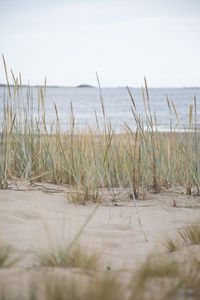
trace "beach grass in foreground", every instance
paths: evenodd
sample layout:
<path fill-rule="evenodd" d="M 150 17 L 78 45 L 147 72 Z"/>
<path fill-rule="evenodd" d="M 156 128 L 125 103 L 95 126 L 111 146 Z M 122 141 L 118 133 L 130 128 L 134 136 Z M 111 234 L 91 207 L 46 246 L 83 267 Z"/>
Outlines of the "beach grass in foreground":
<path fill-rule="evenodd" d="M 81 264 L 68 264 L 63 265 L 48 263 L 43 264 L 42 268 L 34 267 L 28 269 L 23 273 L 25 277 L 20 277 L 16 268 L 14 273 L 8 273 L 0 283 L 0 300 L 14 299 L 39 299 L 50 300 L 91 299 L 103 299 L 107 300 L 116 299 L 138 300 L 147 299 L 189 299 L 199 299 L 200 293 L 199 285 L 200 283 L 200 263 L 199 256 L 195 256 L 190 250 L 187 257 L 180 256 L 175 258 L 161 254 L 159 259 L 155 253 L 150 254 L 142 265 L 136 270 L 131 273 L 129 277 L 125 278 L 122 271 L 113 272 L 108 270 L 104 271 L 86 267 Z M 78 255 L 82 255 L 81 248 Z M 74 273 L 71 269 L 74 268 Z"/>
<path fill-rule="evenodd" d="M 72 196 L 72 202 L 85 204 L 87 198 L 95 202 L 99 201 L 98 188 L 107 188 L 113 192 L 113 200 L 115 196 L 114 187 L 123 190 L 128 188 L 133 198 L 139 199 L 145 190 L 152 190 L 157 193 L 164 187 L 173 189 L 177 186 L 183 186 L 187 194 L 195 193 L 200 194 L 200 162 L 199 158 L 200 140 L 197 117 L 196 100 L 189 107 L 188 129 L 179 133 L 172 125 L 171 118 L 169 122 L 169 133 L 162 133 L 157 130 L 156 113 L 152 113 L 146 80 L 143 90 L 144 111 L 145 119 L 138 115 L 133 96 L 129 90 L 130 99 L 133 121 L 137 125 L 134 132 L 124 121 L 122 133 L 117 134 L 106 116 L 100 84 L 100 98 L 104 120 L 104 127 L 100 130 L 98 121 L 96 117 L 96 128 L 87 127 L 81 130 L 77 129 L 72 104 L 70 124 L 68 130 L 62 131 L 56 106 L 54 102 L 55 114 L 55 122 L 47 126 L 47 121 L 45 109 L 46 85 L 38 88 L 37 118 L 33 117 L 33 100 L 30 96 L 30 88 L 27 86 L 27 102 L 23 104 L 20 95 L 22 87 L 21 76 L 16 77 L 12 71 L 13 86 L 9 84 L 6 64 L 4 59 L 5 72 L 7 80 L 8 96 L 4 99 L 3 112 L 0 124 L 0 185 L 2 189 L 7 188 L 9 180 L 17 180 L 25 182 L 40 181 L 58 184 L 64 183 L 74 187 L 77 193 Z M 170 115 L 175 114 L 178 123 L 179 121 L 178 113 L 173 101 L 166 98 L 166 109 L 170 110 Z"/>

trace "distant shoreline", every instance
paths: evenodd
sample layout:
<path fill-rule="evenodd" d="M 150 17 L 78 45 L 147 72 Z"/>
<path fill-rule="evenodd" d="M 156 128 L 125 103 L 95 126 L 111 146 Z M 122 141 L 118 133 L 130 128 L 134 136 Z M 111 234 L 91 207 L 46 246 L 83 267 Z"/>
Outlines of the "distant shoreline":
<path fill-rule="evenodd" d="M 50 88 L 88 88 L 97 89 L 98 87 L 96 86 L 84 84 L 82 85 L 83 84 L 76 86 L 71 86 L 53 85 L 48 85 L 45 87 Z M 200 86 L 182 87 L 150 87 L 150 86 L 147 88 L 152 89 L 200 89 Z M 29 88 L 27 87 L 36 88 L 43 88 L 46 86 L 44 85 L 32 85 L 24 84 L 23 83 L 22 88 Z M 108 88 L 112 89 L 125 88 L 126 90 L 127 86 L 107 86 L 102 86 L 102 88 Z M 3 87 L 7 88 L 7 84 L 4 84 L 0 83 L 0 88 Z M 129 88 L 134 89 L 141 89 L 141 87 L 135 87 L 129 86 Z M 8 85 L 11 87 L 15 87 L 15 85 L 13 84 Z M 20 87 L 20 85 L 17 86 Z"/>

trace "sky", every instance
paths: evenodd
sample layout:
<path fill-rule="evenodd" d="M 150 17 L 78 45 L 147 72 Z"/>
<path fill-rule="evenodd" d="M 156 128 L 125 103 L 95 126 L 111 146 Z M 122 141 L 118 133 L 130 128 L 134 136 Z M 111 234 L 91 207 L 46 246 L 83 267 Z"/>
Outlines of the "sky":
<path fill-rule="evenodd" d="M 5 55 L 8 71 L 11 67 L 16 76 L 21 71 L 23 84 L 43 84 L 46 75 L 48 85 L 75 86 L 81 84 L 97 85 L 96 73 L 97 71 L 102 85 L 112 87 L 129 85 L 135 87 L 139 87 L 143 85 L 145 75 L 149 86 L 156 87 L 167 87 L 200 86 L 200 0 L 33 0 L 0 0 L 0 52 Z M 5 75 L 1 58 L 0 61 L 0 83 L 5 82 Z"/>

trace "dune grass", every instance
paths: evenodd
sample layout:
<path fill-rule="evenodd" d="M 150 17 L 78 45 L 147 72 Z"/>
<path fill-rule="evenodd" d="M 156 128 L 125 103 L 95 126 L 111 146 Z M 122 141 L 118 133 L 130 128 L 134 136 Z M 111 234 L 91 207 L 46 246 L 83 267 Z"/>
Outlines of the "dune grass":
<path fill-rule="evenodd" d="M 69 300 L 73 299 L 94 300 L 92 299 L 101 300 L 101 299 L 108 300 L 112 299 L 121 300 L 123 297 L 122 290 L 122 286 L 117 280 L 114 276 L 107 274 L 104 274 L 97 276 L 94 275 L 94 278 L 89 278 L 89 281 L 84 284 L 78 280 L 73 281 L 69 281 L 63 280 L 61 281 L 55 278 L 46 284 L 46 290 L 45 288 L 46 298 L 44 299 L 53 300 Z"/>
<path fill-rule="evenodd" d="M 77 232 L 73 238 L 69 243 L 69 241 L 65 242 L 64 240 L 60 243 L 50 245 L 50 247 L 45 250 L 41 251 L 37 253 L 36 258 L 37 263 L 41 266 L 50 267 L 76 268 L 87 269 L 93 269 L 93 270 L 97 269 L 99 260 L 99 256 L 95 253 L 89 254 L 83 247 L 79 246 L 79 240 L 84 230 L 96 212 L 98 208 L 98 203 L 93 209 Z M 43 221 L 47 234 L 51 237 L 51 233 L 46 225 L 44 221 Z"/>
<path fill-rule="evenodd" d="M 174 239 L 169 236 L 168 236 L 164 239 L 163 243 L 162 243 L 169 253 L 170 252 L 174 252 L 180 249 L 180 247 L 179 242 L 177 238 Z"/>
<path fill-rule="evenodd" d="M 177 261 L 166 259 L 168 258 L 149 256 L 144 263 L 140 268 L 137 274 L 138 278 L 138 283 L 141 287 L 149 278 L 157 278 L 170 277 L 174 277 L 178 275 L 180 270 L 179 269 L 179 265 Z"/>
<path fill-rule="evenodd" d="M 167 257 L 151 255 L 146 260 L 139 268 L 134 274 L 130 285 L 131 289 L 130 300 L 163 299 L 174 299 L 191 299 L 195 300 L 199 299 L 200 294 L 199 283 L 200 285 L 199 266 L 199 260 L 196 256 L 192 259 L 183 260 L 179 258 L 175 260 L 170 258 L 169 256 Z M 190 253 L 188 257 L 192 257 L 192 253 Z"/>
<path fill-rule="evenodd" d="M 71 268 L 78 268 L 90 270 L 90 269 L 94 270 L 97 269 L 98 263 L 98 257 L 95 253 L 89 254 L 88 251 L 76 246 L 75 248 L 70 250 L 66 247 L 66 248 L 59 246 L 57 246 L 57 247 L 53 249 L 53 248 L 37 255 L 37 259 L 40 266 L 56 267 Z"/>
<path fill-rule="evenodd" d="M 20 259 L 18 258 L 19 259 L 15 258 L 17 257 L 13 258 L 13 250 L 11 247 L 12 246 L 5 245 L 4 243 L 0 242 L 0 268 L 7 268 L 12 266 Z"/>
<path fill-rule="evenodd" d="M 178 230 L 176 235 L 173 239 L 169 236 L 168 236 L 163 240 L 162 244 L 166 249 L 169 252 L 174 252 L 180 250 L 186 246 L 191 245 L 200 245 L 200 222 L 198 221 L 197 221 L 189 224 L 183 228 Z"/>
<path fill-rule="evenodd" d="M 6 285 L 2 291 L 0 288 L 0 299 L 4 300 L 11 299 L 29 299 L 60 300 L 83 299 L 109 300 L 113 299 L 122 300 L 171 299 L 190 299 L 195 300 L 199 299 L 200 294 L 199 283 L 200 285 L 199 266 L 199 258 L 185 261 L 179 260 L 174 261 L 167 257 L 159 257 L 154 255 L 147 258 L 137 271 L 132 272 L 132 278 L 124 276 L 120 271 L 115 272 L 107 271 L 105 272 L 93 270 L 90 272 L 67 272 L 63 268 L 60 273 L 58 268 L 55 272 L 51 269 L 47 272 L 46 268 L 38 269 L 36 273 L 31 271 L 31 269 L 26 270 L 29 281 L 26 280 L 26 291 L 19 287 L 24 285 L 20 277 L 14 279 L 14 284 L 16 288 L 16 282 L 20 283 L 15 293 L 10 298 L 10 292 L 14 291 L 11 289 L 7 290 Z"/>
<path fill-rule="evenodd" d="M 82 190 L 78 190 L 71 193 L 69 199 L 72 203 L 77 204 L 79 204 L 86 205 L 87 201 L 91 201 L 95 203 L 100 203 L 101 201 L 101 196 L 98 190 L 98 188 L 94 189 L 94 187 L 90 188 L 86 187 Z"/>
<path fill-rule="evenodd" d="M 178 233 L 180 237 L 182 239 L 184 243 L 189 244 L 197 245 L 200 244 L 200 222 L 195 222 L 197 223 L 193 223 L 181 230 L 180 229 Z"/>
<path fill-rule="evenodd" d="M 120 300 L 124 299 L 124 293 L 123 285 L 117 280 L 116 276 L 109 274 L 80 274 L 74 277 L 72 273 L 72 278 L 67 277 L 67 274 L 62 273 L 62 274 L 49 273 L 42 277 L 40 272 L 39 277 L 34 276 L 30 276 L 30 280 L 25 293 L 22 289 L 18 289 L 18 291 L 12 295 L 11 291 L 4 290 L 4 291 L 0 289 L 0 300 L 6 300 L 10 299 L 15 300 L 21 299 L 32 300 L 80 300 L 109 300 L 113 299 Z M 21 284 L 19 281 L 19 287 Z"/>
<path fill-rule="evenodd" d="M 132 130 L 128 124 L 124 123 L 122 132 L 117 135 L 106 115 L 101 92 L 100 97 L 105 126 L 100 130 L 98 118 L 96 117 L 97 125 L 93 128 L 87 127 L 81 130 L 76 127 L 75 118 L 71 104 L 71 115 L 67 131 L 62 130 L 56 105 L 54 103 L 55 115 L 55 121 L 48 125 L 45 108 L 46 90 L 46 80 L 44 87 L 38 87 L 38 99 L 33 100 L 30 87 L 27 87 L 27 99 L 24 103 L 21 96 L 22 87 L 21 76 L 17 77 L 12 71 L 13 86 L 9 82 L 7 68 L 4 60 L 5 71 L 7 80 L 8 92 L 4 99 L 3 112 L 0 122 L 0 188 L 7 188 L 10 180 L 22 180 L 26 182 L 37 181 L 51 182 L 57 184 L 64 183 L 77 188 L 79 195 L 72 195 L 72 201 L 86 204 L 86 197 L 98 202 L 98 188 L 107 188 L 113 192 L 113 198 L 115 195 L 114 188 L 129 189 L 136 200 L 143 191 L 149 189 L 158 192 L 163 188 L 173 188 L 178 185 L 185 188 L 186 193 L 191 194 L 193 190 L 200 191 L 200 162 L 199 157 L 200 141 L 198 127 L 196 98 L 189 108 L 188 130 L 184 132 L 177 132 L 169 118 L 169 133 L 161 133 L 157 131 L 156 113 L 152 113 L 146 80 L 143 90 L 144 114 L 143 120 L 139 115 L 130 89 L 126 90 L 130 96 L 131 109 L 136 130 Z M 173 101 L 166 98 L 166 109 L 170 110 L 170 115 L 174 114 L 179 123 L 178 113 Z M 33 113 L 37 109 L 37 118 Z M 34 101 L 38 101 L 37 108 Z"/>

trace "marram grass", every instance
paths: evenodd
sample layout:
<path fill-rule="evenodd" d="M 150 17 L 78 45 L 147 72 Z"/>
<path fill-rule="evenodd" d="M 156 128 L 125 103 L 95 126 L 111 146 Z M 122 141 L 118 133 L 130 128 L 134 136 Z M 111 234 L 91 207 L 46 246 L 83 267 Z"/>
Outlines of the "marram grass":
<path fill-rule="evenodd" d="M 37 300 L 41 299 L 48 300 L 69 300 L 74 299 L 81 300 L 100 299 L 109 300 L 113 299 L 122 300 L 171 299 L 188 299 L 197 300 L 200 296 L 200 291 L 199 287 L 200 281 L 199 269 L 200 267 L 199 258 L 194 256 L 193 259 L 183 260 L 173 260 L 169 257 L 161 256 L 158 258 L 155 254 L 149 256 L 137 270 L 130 272 L 128 276 L 119 270 L 114 272 L 110 271 L 98 271 L 92 270 L 89 272 L 75 272 L 64 269 L 51 269 L 43 268 L 35 270 L 30 268 L 26 269 L 26 277 L 20 276 L 21 272 L 15 273 L 15 277 L 5 277 L 4 281 L 0 282 L 0 300 L 17 299 L 33 299 Z"/>
<path fill-rule="evenodd" d="M 5 243 L 0 242 L 0 269 L 3 268 L 7 268 L 13 266 L 19 259 L 20 258 L 13 257 L 13 249 L 8 245 L 3 244 Z"/>
<path fill-rule="evenodd" d="M 180 238 L 184 241 L 183 242 L 187 244 L 198 245 L 200 244 L 200 222 L 195 222 L 197 223 L 193 223 L 186 227 L 180 230 L 179 231 L 178 233 Z"/>
<path fill-rule="evenodd" d="M 46 251 L 38 254 L 37 256 L 37 260 L 40 266 L 52 267 L 73 268 L 78 268 L 88 270 L 93 270 L 97 269 L 98 261 L 98 256 L 94 253 L 91 254 L 91 255 L 87 253 L 87 251 L 81 248 L 76 246 L 76 248 L 69 250 L 67 248 L 60 246 L 55 247 L 57 248 L 53 248 Z"/>
<path fill-rule="evenodd" d="M 184 248 L 185 246 L 192 245 L 200 245 L 200 224 L 199 220 L 195 222 L 193 222 L 189 224 L 183 228 L 178 230 L 176 235 L 173 239 L 169 236 L 166 237 L 162 243 L 168 252 L 174 252 Z"/>
<path fill-rule="evenodd" d="M 46 78 L 44 87 L 38 87 L 38 99 L 37 118 L 33 118 L 33 100 L 31 96 L 31 89 L 27 87 L 27 102 L 22 104 L 21 93 L 22 88 L 21 75 L 17 78 L 12 71 L 13 85 L 9 84 L 8 74 L 5 60 L 3 58 L 8 90 L 8 96 L 4 99 L 3 112 L 0 121 L 0 185 L 2 189 L 8 187 L 9 180 L 38 181 L 51 182 L 57 184 L 63 183 L 77 187 L 77 191 L 82 191 L 79 198 L 71 200 L 85 202 L 84 193 L 95 196 L 90 198 L 97 202 L 99 188 L 108 188 L 113 191 L 116 186 L 122 189 L 129 188 L 135 198 L 139 198 L 141 191 L 149 189 L 158 192 L 164 187 L 183 186 L 189 195 L 193 191 L 200 192 L 200 161 L 199 156 L 200 142 L 196 106 L 196 98 L 189 108 L 188 130 L 184 132 L 176 132 L 169 119 L 169 133 L 161 133 L 157 130 L 156 115 L 151 112 L 150 100 L 146 80 L 143 92 L 144 110 L 146 118 L 142 121 L 137 112 L 135 102 L 130 90 L 128 89 L 132 106 L 133 121 L 137 125 L 134 132 L 125 122 L 123 131 L 118 135 L 106 117 L 102 94 L 100 98 L 104 120 L 104 128 L 100 130 L 98 120 L 95 128 L 87 127 L 79 131 L 76 127 L 72 104 L 70 124 L 67 131 L 62 131 L 59 120 L 56 104 L 54 105 L 55 111 L 55 122 L 48 127 L 45 108 L 46 86 Z M 179 123 L 178 113 L 173 102 L 167 98 L 166 107 Z"/>

